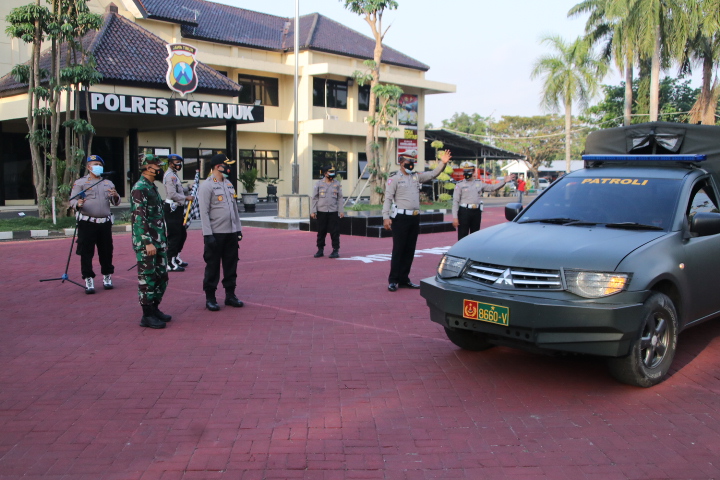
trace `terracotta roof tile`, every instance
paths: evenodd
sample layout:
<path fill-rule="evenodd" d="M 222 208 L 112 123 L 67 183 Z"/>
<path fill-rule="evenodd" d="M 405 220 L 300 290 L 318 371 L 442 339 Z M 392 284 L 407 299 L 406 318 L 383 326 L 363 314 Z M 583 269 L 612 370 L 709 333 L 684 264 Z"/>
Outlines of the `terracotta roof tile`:
<path fill-rule="evenodd" d="M 182 24 L 182 33 L 183 37 L 248 47 L 279 51 L 292 49 L 294 41 L 294 18 L 280 17 L 202 0 L 134 0 L 148 18 L 168 21 Z M 373 59 L 374 40 L 318 13 L 314 13 L 300 17 L 300 39 L 299 44 L 302 49 L 316 50 L 363 59 Z M 425 71 L 429 70 L 428 66 L 385 45 L 382 62 Z M 287 22 L 290 28 L 287 34 L 282 33 Z"/>
<path fill-rule="evenodd" d="M 83 44 L 97 59 L 97 69 L 103 76 L 102 84 L 143 86 L 153 88 L 167 89 L 166 81 L 167 57 L 166 42 L 138 25 L 114 13 L 106 13 L 103 25 L 99 31 L 89 32 L 83 39 Z M 197 70 L 199 82 L 196 92 L 222 95 L 237 96 L 241 87 L 236 83 L 206 65 L 198 62 Z M 27 84 L 20 84 L 11 75 L 7 75 L 0 80 L 0 95 L 15 94 L 27 88 Z M 48 68 L 50 61 L 49 51 L 45 51 L 41 59 L 42 68 Z"/>

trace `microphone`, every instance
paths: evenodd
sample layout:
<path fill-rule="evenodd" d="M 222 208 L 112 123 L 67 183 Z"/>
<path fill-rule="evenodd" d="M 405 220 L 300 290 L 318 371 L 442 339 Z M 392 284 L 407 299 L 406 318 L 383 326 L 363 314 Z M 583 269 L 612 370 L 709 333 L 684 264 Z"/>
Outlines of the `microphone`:
<path fill-rule="evenodd" d="M 104 172 L 100 175 L 103 176 L 107 176 L 117 173 L 114 171 L 107 171 L 109 172 Z"/>

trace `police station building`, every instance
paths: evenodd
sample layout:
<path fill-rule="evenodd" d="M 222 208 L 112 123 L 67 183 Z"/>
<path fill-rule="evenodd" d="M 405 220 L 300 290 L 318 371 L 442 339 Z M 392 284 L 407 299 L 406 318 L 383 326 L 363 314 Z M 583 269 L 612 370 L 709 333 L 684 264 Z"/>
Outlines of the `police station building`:
<path fill-rule="evenodd" d="M 200 0 L 89 0 L 91 10 L 104 16 L 103 26 L 83 39 L 84 46 L 95 56 L 103 81 L 91 87 L 86 99 L 81 97 L 81 109 L 96 129 L 91 151 L 106 160 L 105 170 L 118 172 L 112 179 L 125 200 L 138 173 L 137 154 L 144 152 L 162 155 L 177 153 L 186 158 L 182 177 L 191 183 L 198 168 L 206 177 L 204 162 L 219 151 L 238 161 L 233 177 L 236 184 L 238 169 L 257 168 L 261 177 L 283 180 L 277 185 L 279 195 L 291 193 L 294 125 L 294 20 Z M 300 17 L 299 42 L 298 156 L 300 194 L 310 194 L 321 165 L 331 162 L 341 174 L 346 193 L 357 184 L 365 162 L 369 86 L 359 86 L 352 78 L 353 72 L 367 70 L 362 61 L 373 58 L 374 40 L 317 13 Z M 29 60 L 29 47 L 22 42 L 2 35 L 0 49 L 0 205 L 25 205 L 34 203 L 30 155 L 27 139 L 27 87 L 8 74 L 14 65 Z M 403 88 L 402 109 L 399 115 L 398 154 L 416 156 L 423 167 L 425 95 L 454 92 L 455 86 L 426 79 L 427 65 L 385 46 L 380 79 Z M 27 4 L 30 0 L 2 0 L 0 7 L 0 25 L 5 32 L 5 18 L 12 8 Z M 265 185 L 258 184 L 258 194 L 265 197 Z"/>

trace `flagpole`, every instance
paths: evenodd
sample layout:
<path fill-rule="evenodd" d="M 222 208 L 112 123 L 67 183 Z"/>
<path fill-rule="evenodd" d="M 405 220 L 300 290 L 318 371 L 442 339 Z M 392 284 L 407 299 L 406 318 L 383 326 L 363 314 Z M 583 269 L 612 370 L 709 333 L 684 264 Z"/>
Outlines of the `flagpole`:
<path fill-rule="evenodd" d="M 292 182 L 292 194 L 295 195 L 299 194 L 299 175 L 298 152 L 298 106 L 298 92 L 299 70 L 298 66 L 299 62 L 299 37 L 300 33 L 299 14 L 299 0 L 295 0 L 295 12 L 294 37 L 294 123 L 293 146 Z"/>

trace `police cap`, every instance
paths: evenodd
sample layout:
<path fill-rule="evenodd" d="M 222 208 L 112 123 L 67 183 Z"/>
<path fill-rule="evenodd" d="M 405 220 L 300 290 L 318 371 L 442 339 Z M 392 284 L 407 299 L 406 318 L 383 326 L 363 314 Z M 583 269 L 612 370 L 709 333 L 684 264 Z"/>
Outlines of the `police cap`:
<path fill-rule="evenodd" d="M 171 153 L 173 154 L 168 155 L 167 158 L 169 162 L 177 161 L 184 162 L 184 161 L 183 157 L 177 154 Z"/>
<path fill-rule="evenodd" d="M 228 159 L 225 154 L 220 153 L 215 155 L 211 158 L 209 162 L 209 166 L 211 169 L 218 165 L 224 164 L 231 165 L 236 161 Z"/>
<path fill-rule="evenodd" d="M 104 166 L 104 161 L 100 156 L 96 155 L 91 155 L 87 157 L 86 163 L 93 162 L 91 161 L 96 161 L 102 163 Z"/>

